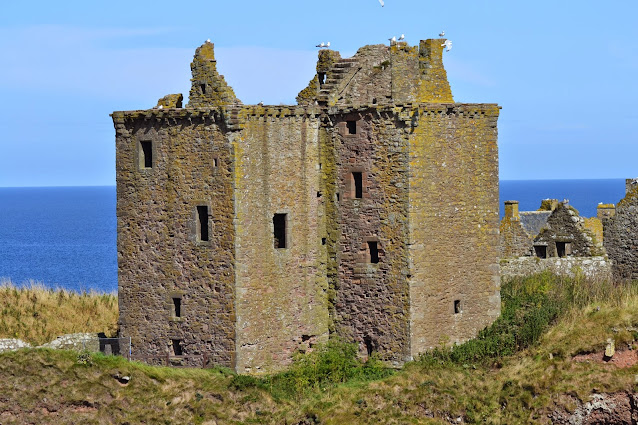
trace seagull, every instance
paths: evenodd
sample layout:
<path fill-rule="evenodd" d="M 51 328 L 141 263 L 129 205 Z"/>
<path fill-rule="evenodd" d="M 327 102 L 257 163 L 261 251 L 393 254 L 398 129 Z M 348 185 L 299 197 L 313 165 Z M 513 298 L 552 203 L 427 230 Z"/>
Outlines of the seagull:
<path fill-rule="evenodd" d="M 383 0 L 379 0 L 379 4 L 380 3 L 383 8 L 384 6 L 384 1 Z"/>
<path fill-rule="evenodd" d="M 316 45 L 316 47 L 322 48 L 326 47 L 326 44 L 323 42 L 319 43 L 321 44 Z"/>
<path fill-rule="evenodd" d="M 159 105 L 158 108 L 159 109 L 163 109 L 164 106 L 163 105 Z"/>
<path fill-rule="evenodd" d="M 447 40 L 440 46 L 445 47 L 446 47 L 446 51 L 450 51 L 452 47 L 452 42 L 451 40 Z"/>
<path fill-rule="evenodd" d="M 403 35 L 402 33 L 398 40 L 401 41 L 405 39 L 404 33 Z"/>
<path fill-rule="evenodd" d="M 206 42 L 209 43 L 212 41 L 209 39 L 207 39 Z"/>
<path fill-rule="evenodd" d="M 438 35 L 441 37 L 445 36 L 445 31 L 440 31 L 442 32 Z"/>
<path fill-rule="evenodd" d="M 390 43 L 390 45 L 392 45 L 396 44 L 396 36 L 393 36 L 393 37 L 389 39 Z"/>
<path fill-rule="evenodd" d="M 325 47 L 329 48 L 330 46 L 330 42 L 327 42 L 326 46 Z"/>

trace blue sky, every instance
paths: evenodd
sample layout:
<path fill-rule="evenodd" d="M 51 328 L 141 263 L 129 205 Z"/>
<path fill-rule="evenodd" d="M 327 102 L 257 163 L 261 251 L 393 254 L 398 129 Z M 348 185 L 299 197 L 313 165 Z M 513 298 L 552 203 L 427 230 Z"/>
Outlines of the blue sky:
<path fill-rule="evenodd" d="M 429 0 L 386 0 L 383 9 L 377 0 L 269 1 L 63 1 L 1 2 L 0 17 L 0 186 L 115 185 L 114 129 L 108 114 L 114 110 L 144 109 L 154 106 L 159 98 L 168 93 L 189 93 L 190 64 L 195 48 L 209 37 L 215 44 L 218 67 L 243 103 L 294 103 L 295 96 L 313 76 L 316 57 L 315 44 L 330 40 L 332 47 L 348 57 L 365 44 L 387 43 L 387 38 L 404 33 L 410 45 L 444 31 L 455 47 L 443 57 L 456 102 L 495 102 L 503 106 L 499 123 L 500 179 L 619 178 L 638 176 L 638 108 L 634 105 L 638 94 L 638 43 L 638 2 L 550 1 L 518 2 L 511 1 L 437 2 Z"/>

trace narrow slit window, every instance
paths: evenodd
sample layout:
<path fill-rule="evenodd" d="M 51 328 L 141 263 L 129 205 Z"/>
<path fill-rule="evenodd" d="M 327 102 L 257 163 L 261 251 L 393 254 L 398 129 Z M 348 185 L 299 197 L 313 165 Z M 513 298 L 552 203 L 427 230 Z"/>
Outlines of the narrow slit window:
<path fill-rule="evenodd" d="M 368 244 L 368 249 L 369 253 L 370 263 L 379 263 L 379 259 L 378 244 L 376 241 L 369 241 Z"/>
<path fill-rule="evenodd" d="M 183 355 L 182 344 L 182 340 L 178 339 L 173 339 L 171 340 L 172 344 L 173 353 L 175 356 L 179 356 Z"/>
<path fill-rule="evenodd" d="M 213 164 L 212 164 L 214 168 L 218 167 L 218 158 L 213 158 Z"/>
<path fill-rule="evenodd" d="M 370 336 L 366 336 L 365 338 L 364 336 L 364 342 L 366 350 L 367 355 L 370 356 L 373 354 L 374 350 L 374 345 L 371 337 Z"/>
<path fill-rule="evenodd" d="M 461 300 L 455 300 L 454 303 L 454 313 L 457 314 L 461 313 L 462 311 Z"/>
<path fill-rule="evenodd" d="M 318 74 L 318 78 L 319 84 L 321 87 L 325 83 L 325 79 L 326 75 L 324 72 L 319 72 Z"/>
<path fill-rule="evenodd" d="M 174 317 L 179 318 L 181 317 L 181 298 L 177 297 L 175 297 L 171 300 L 173 300 L 173 309 Z"/>
<path fill-rule="evenodd" d="M 152 168 L 153 164 L 153 158 L 152 141 L 140 141 L 140 164 L 141 168 Z"/>
<path fill-rule="evenodd" d="M 274 241 L 274 247 L 277 249 L 287 248 L 286 233 L 286 222 L 287 214 L 275 214 L 273 217 Z"/>
<path fill-rule="evenodd" d="M 362 172 L 353 172 L 352 174 L 352 178 L 354 190 L 354 197 L 357 198 L 363 198 L 363 179 Z"/>
<path fill-rule="evenodd" d="M 202 94 L 206 94 L 206 84 L 200 84 L 200 89 Z"/>
<path fill-rule="evenodd" d="M 197 206 L 197 217 L 198 235 L 200 241 L 209 241 L 208 211 L 208 206 Z"/>
<path fill-rule="evenodd" d="M 348 121 L 346 121 L 347 134 L 351 135 L 355 135 L 357 131 L 356 121 L 352 120 Z"/>

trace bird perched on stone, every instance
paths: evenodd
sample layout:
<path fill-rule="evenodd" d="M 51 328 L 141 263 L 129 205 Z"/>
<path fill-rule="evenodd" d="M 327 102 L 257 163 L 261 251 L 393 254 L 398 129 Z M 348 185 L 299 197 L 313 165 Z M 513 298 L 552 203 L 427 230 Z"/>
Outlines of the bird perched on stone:
<path fill-rule="evenodd" d="M 450 51 L 452 47 L 452 42 L 451 40 L 447 40 L 440 46 L 445 47 L 446 47 L 446 51 Z"/>
<path fill-rule="evenodd" d="M 401 35 L 398 40 L 401 41 L 403 41 L 405 38 L 404 34 L 401 34 Z"/>
<path fill-rule="evenodd" d="M 392 45 L 396 44 L 396 36 L 393 36 L 393 37 L 389 39 L 390 43 L 390 45 Z"/>
<path fill-rule="evenodd" d="M 159 105 L 158 108 L 158 109 L 162 109 L 165 107 L 163 105 Z"/>
<path fill-rule="evenodd" d="M 207 39 L 206 42 L 209 43 L 212 41 L 209 39 Z"/>
<path fill-rule="evenodd" d="M 330 42 L 331 41 L 327 42 L 325 47 L 328 48 L 330 47 Z"/>
<path fill-rule="evenodd" d="M 445 31 L 440 31 L 442 32 L 438 35 L 441 37 L 445 36 Z"/>

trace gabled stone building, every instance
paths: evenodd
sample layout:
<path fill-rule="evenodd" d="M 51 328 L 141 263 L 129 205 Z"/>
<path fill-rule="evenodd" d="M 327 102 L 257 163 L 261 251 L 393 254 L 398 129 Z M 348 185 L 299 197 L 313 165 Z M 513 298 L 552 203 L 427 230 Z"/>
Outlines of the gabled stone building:
<path fill-rule="evenodd" d="M 500 108 L 495 104 L 454 103 L 442 61 L 442 39 L 406 44 L 363 46 L 353 58 L 342 59 L 337 51 L 320 50 L 316 75 L 297 98 L 298 106 L 242 105 L 216 68 L 213 46 L 209 41 L 197 49 L 192 66 L 193 77 L 187 106 L 182 108 L 182 95 L 168 95 L 153 109 L 113 113 L 117 148 L 117 191 L 120 333 L 132 337 L 133 357 L 159 362 L 165 355 L 188 363 L 199 354 L 243 373 L 261 373 L 276 370 L 289 362 L 294 351 L 305 350 L 333 335 L 358 343 L 363 357 L 377 351 L 383 360 L 397 365 L 434 346 L 468 340 L 500 314 L 497 121 Z"/>

